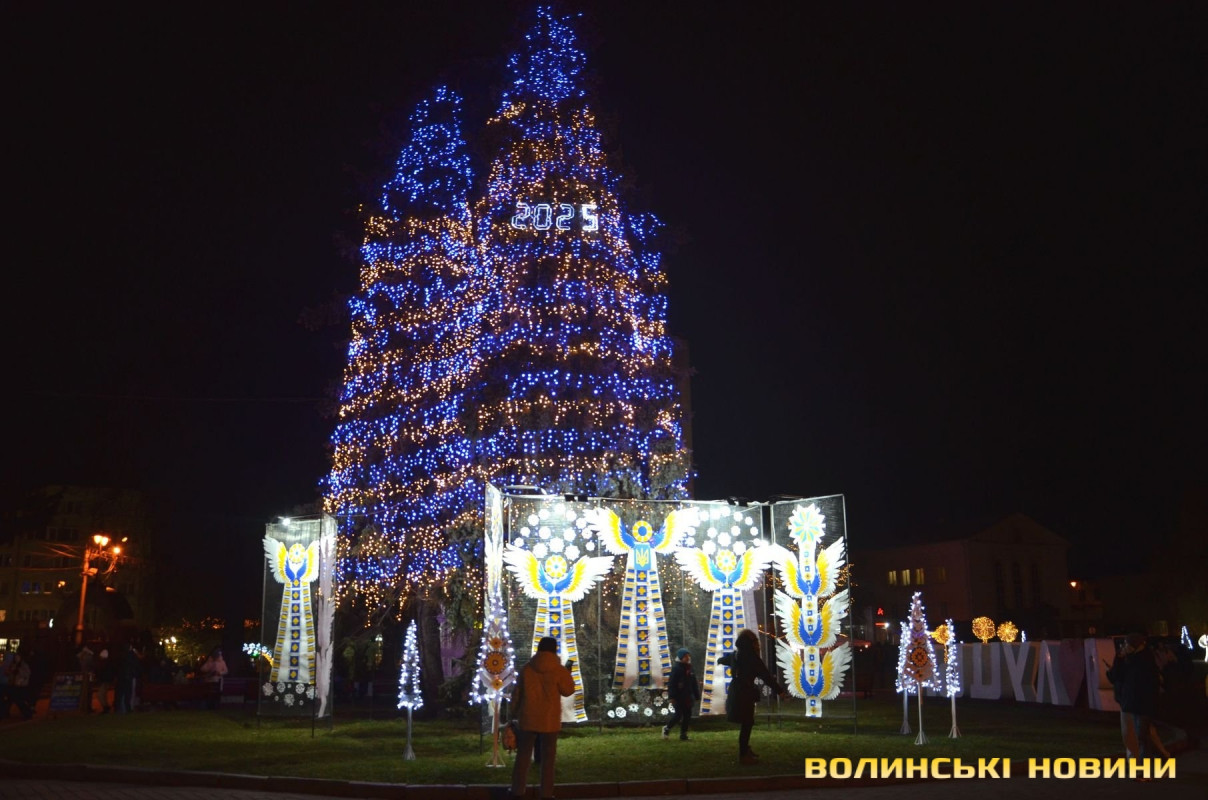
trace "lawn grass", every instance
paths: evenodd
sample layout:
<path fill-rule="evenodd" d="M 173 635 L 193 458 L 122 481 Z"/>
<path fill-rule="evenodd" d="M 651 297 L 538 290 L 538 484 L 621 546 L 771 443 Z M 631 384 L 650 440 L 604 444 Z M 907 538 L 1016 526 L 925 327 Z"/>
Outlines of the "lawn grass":
<path fill-rule="evenodd" d="M 762 758 L 758 767 L 740 767 L 737 762 L 737 727 L 719 718 L 693 719 L 690 742 L 660 740 L 658 727 L 565 726 L 559 746 L 559 781 L 564 783 L 802 774 L 804 757 L 959 757 L 968 762 L 976 759 L 1111 755 L 1120 750 L 1117 714 L 1045 705 L 979 701 L 958 701 L 959 739 L 948 739 L 950 722 L 947 702 L 929 699 L 923 705 L 929 744 L 917 747 L 914 735 L 900 735 L 901 703 L 896 696 L 859 700 L 857 732 L 853 733 L 851 700 L 827 703 L 827 717 L 806 720 L 796 704 L 789 704 L 791 714 L 774 719 L 759 716 L 751 742 Z M 242 713 L 179 710 L 122 715 L 63 716 L 29 724 L 0 726 L 0 751 L 5 759 L 29 763 L 73 763 L 417 784 L 500 784 L 508 781 L 508 769 L 487 768 L 490 741 L 478 735 L 477 720 L 415 721 L 411 737 L 417 760 L 403 761 L 407 727 L 404 719 L 376 720 L 339 715 L 330 729 L 320 726 L 312 739 L 310 724 L 264 720 Z M 911 700 L 911 726 L 917 734 L 917 708 Z"/>

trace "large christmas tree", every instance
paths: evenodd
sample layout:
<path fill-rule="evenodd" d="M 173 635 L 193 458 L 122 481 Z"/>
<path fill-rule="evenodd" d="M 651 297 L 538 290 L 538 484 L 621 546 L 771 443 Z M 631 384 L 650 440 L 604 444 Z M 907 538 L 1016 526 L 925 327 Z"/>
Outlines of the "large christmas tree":
<path fill-rule="evenodd" d="M 637 497 L 683 497 L 688 476 L 677 393 L 671 370 L 672 346 L 666 331 L 665 279 L 655 241 L 659 226 L 653 218 L 627 213 L 618 191 L 619 175 L 609 167 L 583 84 L 584 57 L 567 20 L 542 7 L 521 49 L 509 59 L 510 83 L 487 133 L 498 148 L 488 170 L 485 195 L 476 206 L 478 236 L 486 268 L 498 281 L 499 306 L 493 308 L 483 346 L 488 365 L 479 414 L 484 448 L 495 481 L 539 486 L 549 491 Z"/>
<path fill-rule="evenodd" d="M 482 490 L 467 426 L 467 403 L 482 370 L 476 342 L 481 334 L 481 303 L 490 285 L 480 270 L 470 211 L 471 172 L 460 120 L 460 97 L 440 87 L 412 113 L 410 139 L 399 157 L 395 176 L 383 189 L 377 212 L 366 218 L 360 288 L 350 301 L 352 329 L 338 424 L 333 437 L 333 467 L 327 483 L 327 510 L 342 519 L 341 573 L 344 593 L 374 605 L 392 594 L 408 575 L 437 575 L 458 565 L 446 545 L 445 530 L 474 509 Z"/>
<path fill-rule="evenodd" d="M 382 601 L 391 587 L 443 583 L 466 555 L 450 546 L 449 532 L 480 526 L 485 483 L 533 485 L 549 491 L 636 497 L 684 497 L 689 472 L 666 320 L 665 279 L 656 242 L 659 226 L 652 217 L 628 213 L 618 193 L 619 175 L 609 167 L 581 79 L 585 59 L 566 20 L 542 7 L 519 52 L 508 62 L 512 81 L 485 133 L 496 148 L 479 201 L 471 205 L 472 179 L 455 95 L 440 89 L 412 115 L 413 132 L 375 214 L 367 220 L 360 290 L 351 302 L 353 329 L 327 495 L 328 512 L 360 522 L 346 526 L 342 565 L 346 592 Z"/>

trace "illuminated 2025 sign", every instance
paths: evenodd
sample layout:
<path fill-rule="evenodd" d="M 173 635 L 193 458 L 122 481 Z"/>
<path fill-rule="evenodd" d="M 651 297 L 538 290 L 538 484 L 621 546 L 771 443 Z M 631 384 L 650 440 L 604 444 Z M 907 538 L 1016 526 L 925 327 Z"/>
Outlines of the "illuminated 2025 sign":
<path fill-rule="evenodd" d="M 587 233 L 598 231 L 598 218 L 595 203 L 580 204 L 578 214 L 574 205 L 567 203 L 552 204 L 548 203 L 539 203 L 531 206 L 527 203 L 517 202 L 517 214 L 511 218 L 511 226 L 518 230 L 534 229 L 540 231 L 554 229 L 560 231 L 568 231 L 576 217 L 581 217 L 581 231 Z"/>

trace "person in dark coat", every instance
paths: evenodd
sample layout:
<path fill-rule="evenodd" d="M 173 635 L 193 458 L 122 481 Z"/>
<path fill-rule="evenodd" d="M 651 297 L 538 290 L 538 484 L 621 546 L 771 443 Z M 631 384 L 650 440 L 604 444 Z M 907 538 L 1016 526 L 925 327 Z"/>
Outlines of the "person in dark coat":
<path fill-rule="evenodd" d="M 1138 632 L 1127 636 L 1125 645 L 1121 648 L 1108 672 L 1108 678 L 1113 684 L 1121 710 L 1121 729 L 1127 756 L 1131 758 L 1145 758 L 1154 756 L 1151 740 L 1152 720 L 1157 711 L 1160 687 L 1160 674 L 1152 651 L 1147 645 L 1146 637 Z"/>
<path fill-rule="evenodd" d="M 694 705 L 701 698 L 701 691 L 692 667 L 690 650 L 681 647 L 677 652 L 677 659 L 671 670 L 667 686 L 667 694 L 674 706 L 674 714 L 669 721 L 662 729 L 662 739 L 668 739 L 671 731 L 678 723 L 680 727 L 680 740 L 688 740 L 688 727 Z"/>
<path fill-rule="evenodd" d="M 130 643 L 120 657 L 116 665 L 116 674 L 115 705 L 117 714 L 131 713 L 136 680 L 141 674 L 141 658 L 133 643 Z"/>
<path fill-rule="evenodd" d="M 747 628 L 739 633 L 735 643 L 736 649 L 720 658 L 717 662 L 730 668 L 731 680 L 726 699 L 726 714 L 728 720 L 741 725 L 739 737 L 739 763 L 746 765 L 758 763 L 758 757 L 749 744 L 755 716 L 755 706 L 759 698 L 759 692 L 754 683 L 756 678 L 774 689 L 783 698 L 787 697 L 787 691 L 771 674 L 758 652 L 758 642 L 756 634 Z"/>

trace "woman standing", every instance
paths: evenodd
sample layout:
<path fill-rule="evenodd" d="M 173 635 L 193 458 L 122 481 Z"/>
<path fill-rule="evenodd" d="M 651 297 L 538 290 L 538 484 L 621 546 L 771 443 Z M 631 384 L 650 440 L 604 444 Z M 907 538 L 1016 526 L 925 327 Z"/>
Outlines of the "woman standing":
<path fill-rule="evenodd" d="M 755 705 L 759 698 L 759 692 L 754 683 L 756 678 L 775 689 L 782 698 L 788 697 L 785 688 L 773 677 L 758 652 L 758 642 L 756 634 L 747 628 L 739 633 L 735 643 L 735 650 L 721 657 L 717 662 L 730 668 L 731 678 L 726 700 L 727 720 L 741 724 L 739 739 L 739 760 L 742 765 L 758 764 L 758 757 L 749 744 L 755 716 Z"/>

